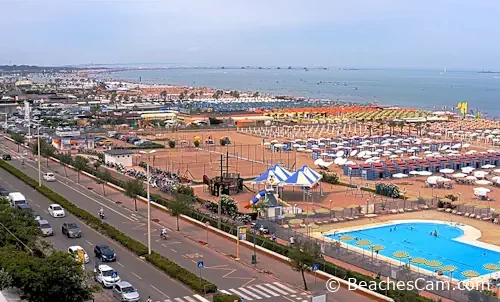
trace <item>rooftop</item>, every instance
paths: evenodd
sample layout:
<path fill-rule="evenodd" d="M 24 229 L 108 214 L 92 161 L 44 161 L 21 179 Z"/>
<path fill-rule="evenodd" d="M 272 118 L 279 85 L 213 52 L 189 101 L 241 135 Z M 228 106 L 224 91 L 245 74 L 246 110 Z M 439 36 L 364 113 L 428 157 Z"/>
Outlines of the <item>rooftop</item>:
<path fill-rule="evenodd" d="M 112 150 L 107 150 L 103 152 L 109 155 L 115 156 L 120 155 L 129 155 L 135 153 L 131 151 L 126 149 L 110 149 Z"/>

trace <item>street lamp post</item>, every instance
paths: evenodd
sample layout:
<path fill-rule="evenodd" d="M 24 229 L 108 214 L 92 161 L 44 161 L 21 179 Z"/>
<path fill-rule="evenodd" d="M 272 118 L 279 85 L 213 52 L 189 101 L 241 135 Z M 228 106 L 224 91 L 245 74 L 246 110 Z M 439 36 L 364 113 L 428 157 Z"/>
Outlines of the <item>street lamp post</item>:
<path fill-rule="evenodd" d="M 257 263 L 256 248 L 256 230 L 254 227 L 253 234 L 253 252 L 252 263 L 254 266 L 255 267 Z"/>
<path fill-rule="evenodd" d="M 147 189 L 147 212 L 148 220 L 147 224 L 148 242 L 148 254 L 151 254 L 151 217 L 150 196 L 150 181 L 151 177 L 150 172 L 150 155 L 156 152 L 156 150 L 152 150 L 148 151 L 141 151 L 139 152 L 147 155 L 147 167 L 146 171 Z"/>
<path fill-rule="evenodd" d="M 38 155 L 38 182 L 40 188 L 42 186 L 41 179 L 41 157 L 40 140 L 40 125 L 38 125 L 37 130 L 37 137 Z"/>
<path fill-rule="evenodd" d="M 205 223 L 206 227 L 206 245 L 208 245 L 208 241 L 209 231 L 210 222 L 208 221 Z"/>

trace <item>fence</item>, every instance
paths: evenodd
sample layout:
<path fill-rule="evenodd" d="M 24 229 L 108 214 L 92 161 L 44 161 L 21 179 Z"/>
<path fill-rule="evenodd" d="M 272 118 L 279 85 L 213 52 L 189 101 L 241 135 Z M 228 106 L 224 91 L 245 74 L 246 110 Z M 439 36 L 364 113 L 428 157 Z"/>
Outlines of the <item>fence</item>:
<path fill-rule="evenodd" d="M 498 298 L 477 290 L 460 290 L 457 288 L 452 288 L 443 290 L 443 279 L 438 279 L 437 277 L 422 273 L 417 270 L 417 272 L 410 269 L 409 265 L 414 267 L 415 264 L 408 263 L 408 259 L 404 260 L 398 265 L 378 259 L 378 253 L 366 251 L 362 253 L 355 250 L 350 250 L 338 244 L 324 241 L 324 235 L 322 240 L 310 237 L 306 234 L 290 228 L 283 227 L 271 219 L 259 219 L 257 223 L 262 225 L 268 228 L 270 233 L 274 233 L 279 238 L 285 241 L 289 241 L 292 236 L 297 240 L 307 241 L 321 246 L 322 254 L 332 258 L 373 273 L 375 275 L 386 277 L 395 282 L 400 281 L 407 283 L 411 281 L 427 291 L 442 297 L 457 301 L 471 301 L 500 302 Z M 325 265 L 324 263 L 319 265 Z"/>

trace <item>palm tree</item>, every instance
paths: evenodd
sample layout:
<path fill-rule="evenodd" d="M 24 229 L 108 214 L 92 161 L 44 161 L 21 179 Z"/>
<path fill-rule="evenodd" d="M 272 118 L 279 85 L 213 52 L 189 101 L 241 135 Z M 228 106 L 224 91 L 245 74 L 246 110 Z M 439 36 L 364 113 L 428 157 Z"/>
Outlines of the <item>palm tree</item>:
<path fill-rule="evenodd" d="M 400 129 L 400 133 L 401 135 L 403 134 L 403 130 L 405 126 L 405 122 L 403 121 L 399 121 L 398 123 L 397 121 L 397 125 Z"/>
<path fill-rule="evenodd" d="M 192 207 L 193 203 L 193 197 L 189 195 L 181 194 L 177 194 L 174 199 L 170 203 L 168 208 L 171 216 L 176 217 L 176 223 L 177 231 L 180 231 L 179 218 L 180 215 L 185 213 Z"/>
<path fill-rule="evenodd" d="M 108 170 L 106 170 L 102 173 L 99 173 L 97 179 L 96 177 L 96 181 L 97 183 L 102 185 L 103 193 L 104 196 L 106 196 L 105 187 L 106 183 L 111 181 L 112 177 Z"/>
<path fill-rule="evenodd" d="M 390 134 L 391 136 L 394 135 L 394 129 L 396 126 L 397 125 L 395 121 L 391 120 L 393 121 L 389 121 L 388 125 L 390 129 Z"/>

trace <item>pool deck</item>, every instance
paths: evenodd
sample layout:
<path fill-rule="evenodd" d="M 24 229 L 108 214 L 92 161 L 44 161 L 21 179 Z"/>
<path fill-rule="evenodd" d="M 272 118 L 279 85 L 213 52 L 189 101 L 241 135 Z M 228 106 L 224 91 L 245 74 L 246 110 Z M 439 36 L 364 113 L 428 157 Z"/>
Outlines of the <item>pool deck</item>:
<path fill-rule="evenodd" d="M 327 225 L 323 226 L 310 236 L 330 242 L 338 242 L 335 240 L 325 236 L 330 235 L 366 229 L 403 223 L 435 223 L 451 225 L 458 227 L 463 230 L 464 234 L 454 240 L 479 247 L 495 251 L 500 253 L 500 246 L 487 242 L 480 241 L 484 236 L 484 232 L 494 232 L 498 234 L 499 226 L 491 223 L 453 215 L 435 211 L 418 212 L 420 217 L 415 217 L 414 213 L 409 213 L 398 215 L 387 215 L 374 219 L 354 221 L 358 223 L 342 223 L 329 226 Z M 500 272 L 494 272 L 491 274 L 486 274 L 478 277 L 465 280 L 458 280 L 453 277 L 452 284 L 456 284 L 460 282 L 468 283 L 475 282 L 475 284 L 482 282 L 486 282 L 492 277 L 500 277 Z M 378 255 L 377 259 L 393 264 L 397 266 L 401 266 L 403 261 L 399 261 L 383 255 Z M 353 245 L 340 242 L 343 247 L 362 253 L 367 253 L 370 257 L 370 252 Z M 410 266 L 411 269 L 428 275 L 435 276 L 435 272 L 418 267 L 415 264 Z M 449 281 L 449 275 L 443 275 L 437 277 L 443 280 Z M 366 222 L 363 224 L 358 222 Z M 441 220 L 434 219 L 441 218 Z"/>

